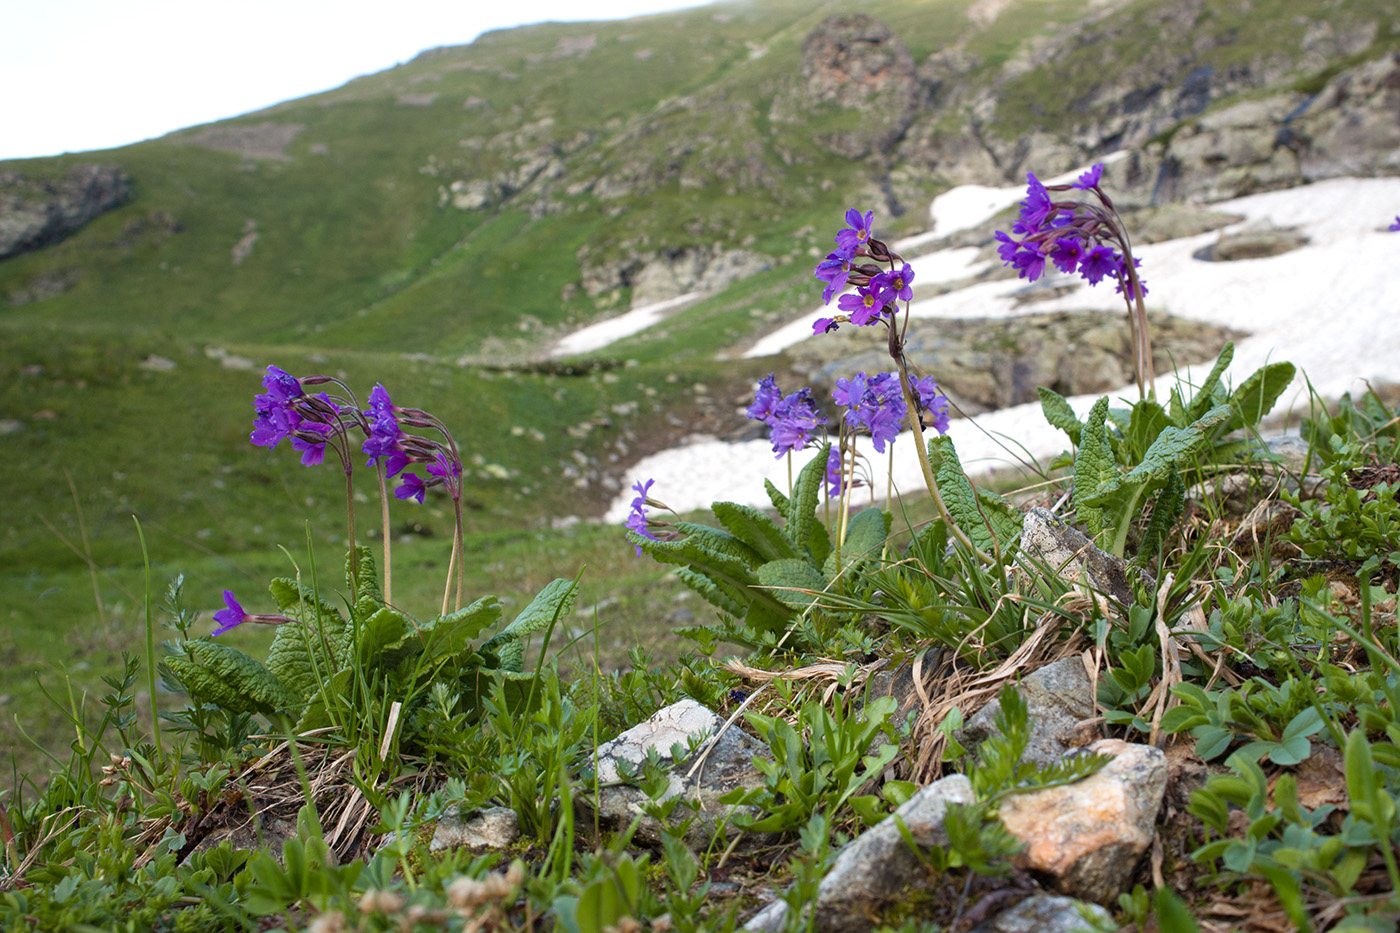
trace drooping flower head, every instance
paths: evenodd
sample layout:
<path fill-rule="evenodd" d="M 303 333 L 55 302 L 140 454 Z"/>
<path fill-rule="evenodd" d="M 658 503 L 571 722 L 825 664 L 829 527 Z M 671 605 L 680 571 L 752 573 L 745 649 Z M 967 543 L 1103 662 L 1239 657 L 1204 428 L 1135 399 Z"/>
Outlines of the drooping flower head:
<path fill-rule="evenodd" d="M 1029 233 L 1035 232 L 1048 222 L 1055 211 L 1052 199 L 1046 187 L 1031 171 L 1027 173 L 1028 184 L 1026 197 L 1022 202 L 1016 232 Z"/>
<path fill-rule="evenodd" d="M 295 407 L 295 402 L 305 394 L 298 380 L 277 366 L 270 366 L 262 381 L 265 392 L 254 397 L 253 404 L 256 415 L 254 429 L 250 435 L 250 440 L 254 445 L 275 448 L 282 440 L 290 438 L 300 425 L 302 418 Z"/>
<path fill-rule="evenodd" d="M 643 537 L 653 540 L 659 540 L 649 529 L 647 521 L 646 503 L 649 490 L 654 483 L 654 479 L 648 479 L 644 482 L 639 480 L 631 488 L 639 494 L 630 503 L 630 512 L 623 526 Z M 642 556 L 643 551 L 640 545 L 635 545 L 637 556 Z"/>

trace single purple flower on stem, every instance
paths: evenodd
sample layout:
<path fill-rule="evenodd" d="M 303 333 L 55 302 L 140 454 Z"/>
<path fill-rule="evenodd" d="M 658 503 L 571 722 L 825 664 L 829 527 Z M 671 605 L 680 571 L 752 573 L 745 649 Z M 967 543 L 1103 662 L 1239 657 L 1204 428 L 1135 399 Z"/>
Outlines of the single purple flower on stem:
<path fill-rule="evenodd" d="M 864 247 L 870 236 L 873 223 L 873 211 L 866 212 L 863 216 L 856 208 L 851 208 L 846 212 L 845 217 L 848 226 L 837 233 L 835 239 L 838 249 L 847 257 L 853 256 L 860 248 Z"/>
<path fill-rule="evenodd" d="M 630 505 L 631 510 L 624 524 L 626 528 L 643 537 L 653 540 L 659 540 L 649 529 L 647 522 L 647 515 L 645 507 L 649 489 L 654 483 L 654 479 L 647 479 L 644 484 L 640 479 L 631 488 L 639 494 L 633 499 Z M 637 556 L 642 556 L 643 551 L 640 545 L 635 545 Z"/>
<path fill-rule="evenodd" d="M 368 401 L 369 407 L 364 414 L 371 420 L 384 416 L 393 416 L 396 410 L 391 401 L 389 394 L 382 384 L 376 384 L 370 391 Z"/>
<path fill-rule="evenodd" d="M 1032 172 L 1027 172 L 1028 183 L 1027 195 L 1022 204 L 1019 221 L 1025 228 L 1022 232 L 1037 232 L 1051 217 L 1054 212 L 1053 202 L 1046 187 Z"/>
<path fill-rule="evenodd" d="M 326 444 L 329 436 L 334 430 L 331 425 L 304 421 L 299 425 L 298 433 L 292 436 L 292 445 L 294 449 L 302 452 L 301 463 L 305 466 L 313 466 L 323 464 Z"/>
<path fill-rule="evenodd" d="M 415 499 L 419 504 L 423 503 L 427 487 L 424 480 L 414 472 L 402 473 L 401 484 L 395 489 L 394 494 L 397 499 L 404 500 Z"/>
<path fill-rule="evenodd" d="M 772 415 L 774 409 L 781 399 L 781 391 L 776 387 L 774 374 L 771 373 L 761 379 L 758 387 L 755 392 L 755 401 L 746 408 L 746 418 L 765 421 Z"/>
<path fill-rule="evenodd" d="M 1079 176 L 1077 180 L 1071 183 L 1070 187 L 1082 190 L 1090 190 L 1099 186 L 1102 176 L 1104 168 L 1104 163 L 1097 163 L 1088 170 Z"/>
<path fill-rule="evenodd" d="M 843 290 L 846 286 L 851 267 L 851 259 L 832 252 L 816 268 L 814 275 L 818 279 L 827 283 L 823 293 L 823 301 L 828 304 L 833 296 Z"/>
<path fill-rule="evenodd" d="M 247 618 L 247 614 L 235 598 L 232 590 L 223 590 L 223 597 L 227 608 L 214 613 L 214 621 L 221 625 L 211 634 L 215 636 L 221 635 L 239 625 Z"/>
<path fill-rule="evenodd" d="M 919 379 L 910 378 L 910 384 L 921 410 L 932 416 L 928 423 L 941 435 L 946 434 L 950 425 L 950 420 L 948 412 L 950 403 L 947 397 L 939 393 L 936 381 L 930 375 Z"/>
<path fill-rule="evenodd" d="M 832 318 L 818 318 L 813 324 L 813 334 L 828 333 L 839 329 L 839 324 Z"/>
<path fill-rule="evenodd" d="M 1018 277 L 1027 279 L 1031 282 L 1035 282 L 1043 275 L 1046 259 L 1043 244 L 1037 242 L 1025 241 L 1020 244 L 1020 248 L 1015 255 L 1010 263 L 1018 272 Z"/>
<path fill-rule="evenodd" d="M 1082 260 L 1080 267 L 1080 273 L 1091 285 L 1095 285 L 1105 277 L 1115 275 L 1121 267 L 1121 260 L 1116 252 L 1110 247 L 1103 245 L 1098 245 L 1089 250 Z"/>
<path fill-rule="evenodd" d="M 868 384 L 865 372 L 860 372 L 850 379 L 841 376 L 836 379 L 833 398 L 838 405 L 853 410 L 860 406 L 868 390 Z"/>
<path fill-rule="evenodd" d="M 866 286 L 858 289 L 856 293 L 843 295 L 838 302 L 838 309 L 849 315 L 851 322 L 858 326 L 866 326 L 878 319 L 885 306 L 873 288 Z"/>
<path fill-rule="evenodd" d="M 1082 240 L 1076 237 L 1069 237 L 1056 239 L 1051 254 L 1051 258 L 1055 266 L 1062 272 L 1066 274 L 1073 274 L 1086 255 L 1086 251 Z"/>
<path fill-rule="evenodd" d="M 1387 229 L 1390 232 L 1400 232 L 1400 215 L 1397 215 L 1395 222 L 1390 225 Z"/>
<path fill-rule="evenodd" d="M 897 300 L 907 302 L 912 301 L 912 282 L 915 276 L 914 269 L 906 262 L 901 270 L 891 270 L 877 275 L 871 282 L 871 289 L 881 292 L 880 299 L 886 303 L 892 303 Z"/>
<path fill-rule="evenodd" d="M 267 369 L 268 374 L 263 377 L 262 383 L 268 394 L 276 401 L 284 404 L 303 395 L 304 391 L 297 379 L 278 367 L 270 365 Z"/>
<path fill-rule="evenodd" d="M 290 437 L 300 424 L 302 419 L 296 412 L 273 400 L 270 395 L 258 395 L 253 404 L 257 413 L 254 429 L 250 435 L 250 440 L 254 445 L 275 448 L 281 441 Z"/>

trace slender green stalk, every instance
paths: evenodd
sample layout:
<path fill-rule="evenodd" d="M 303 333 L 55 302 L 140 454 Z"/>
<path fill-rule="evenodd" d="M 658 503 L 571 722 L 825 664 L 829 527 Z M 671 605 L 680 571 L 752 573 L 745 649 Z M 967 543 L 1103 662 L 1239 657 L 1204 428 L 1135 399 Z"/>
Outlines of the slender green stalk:
<path fill-rule="evenodd" d="M 978 548 L 952 518 L 941 495 L 928 458 L 928 449 L 919 415 L 918 403 L 910 387 L 907 363 L 901 350 L 893 354 L 900 374 L 901 387 L 907 408 L 907 417 L 918 448 L 917 456 L 926 485 L 936 509 L 950 531 L 959 542 L 982 563 L 989 565 L 997 563 L 996 559 Z M 991 539 L 996 540 L 994 532 Z"/>
<path fill-rule="evenodd" d="M 377 475 L 381 499 L 381 513 L 383 533 L 383 597 L 385 605 L 392 605 L 391 536 L 389 507 L 385 472 L 386 468 L 382 467 L 377 470 Z"/>
<path fill-rule="evenodd" d="M 346 496 L 348 521 L 348 543 L 351 569 L 350 576 L 351 600 L 352 604 L 358 602 L 358 557 L 356 545 L 352 471 L 350 461 L 346 457 L 345 464 Z"/>
<path fill-rule="evenodd" d="M 151 602 L 150 559 L 141 524 L 137 517 L 133 516 L 143 556 L 145 588 L 145 645 L 147 676 L 151 716 L 153 742 L 157 750 L 157 754 L 163 756 L 157 703 L 154 629 Z"/>
<path fill-rule="evenodd" d="M 87 564 L 99 621 L 106 628 L 106 619 L 101 596 L 96 563 L 92 559 L 84 518 L 77 490 L 68 469 L 64 467 L 63 472 L 73 498 L 80 537 L 83 549 L 83 555 Z"/>

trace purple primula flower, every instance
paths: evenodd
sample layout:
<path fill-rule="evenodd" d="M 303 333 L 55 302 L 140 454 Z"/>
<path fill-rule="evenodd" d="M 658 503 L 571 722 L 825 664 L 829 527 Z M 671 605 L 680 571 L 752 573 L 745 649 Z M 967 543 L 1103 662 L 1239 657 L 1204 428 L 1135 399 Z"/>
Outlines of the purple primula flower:
<path fill-rule="evenodd" d="M 746 417 L 752 419 L 766 421 L 770 418 L 776 406 L 781 400 L 782 396 L 780 390 L 776 387 L 774 374 L 771 373 L 761 379 L 755 393 L 755 401 L 746 408 Z"/>
<path fill-rule="evenodd" d="M 839 253 L 848 258 L 854 256 L 858 250 L 864 247 L 870 237 L 873 220 L 873 211 L 867 212 L 863 215 L 855 208 L 850 208 L 846 213 L 845 218 L 848 226 L 837 233 L 835 239 Z"/>
<path fill-rule="evenodd" d="M 434 461 L 427 463 L 426 468 L 427 472 L 445 482 L 450 477 L 454 479 L 459 478 L 461 474 L 461 464 L 455 460 L 449 460 L 443 453 L 438 453 Z"/>
<path fill-rule="evenodd" d="M 1097 245 L 1086 253 L 1080 264 L 1080 271 L 1083 276 L 1091 285 L 1095 285 L 1105 277 L 1115 275 L 1121 267 L 1121 259 L 1113 248 L 1103 245 Z"/>
<path fill-rule="evenodd" d="M 827 283 L 823 293 L 823 301 L 828 305 L 833 296 L 842 291 L 846 286 L 851 269 L 851 258 L 837 253 L 830 253 L 816 268 L 814 275 L 818 279 Z"/>
<path fill-rule="evenodd" d="M 368 401 L 369 407 L 364 414 L 371 420 L 387 415 L 392 417 L 396 411 L 390 398 L 389 394 L 382 384 L 376 384 L 370 391 Z"/>
<path fill-rule="evenodd" d="M 871 286 L 858 288 L 856 293 L 843 295 L 838 302 L 838 309 L 848 315 L 852 323 L 858 326 L 867 326 L 877 321 L 886 306 Z"/>
<path fill-rule="evenodd" d="M 232 590 L 223 590 L 223 597 L 227 608 L 214 613 L 214 621 L 219 623 L 219 627 L 211 634 L 215 636 L 223 634 L 242 623 L 247 618 L 247 614 L 235 598 Z"/>
<path fill-rule="evenodd" d="M 838 405 L 846 408 L 845 421 L 853 428 L 864 427 L 869 431 L 876 450 L 883 453 L 886 444 L 897 437 L 907 411 L 896 373 L 883 373 L 868 377 L 862 372 L 849 380 L 838 378 L 833 396 Z"/>
<path fill-rule="evenodd" d="M 659 540 L 650 530 L 647 522 L 646 503 L 648 491 L 654 483 L 654 479 L 647 479 L 644 483 L 640 480 L 633 484 L 632 489 L 638 493 L 629 506 L 631 510 L 624 524 L 626 528 L 643 537 L 653 540 Z M 641 546 L 635 544 L 637 556 L 642 556 L 643 552 Z"/>
<path fill-rule="evenodd" d="M 263 377 L 262 383 L 268 394 L 278 402 L 284 404 L 303 395 L 304 391 L 297 379 L 278 367 L 270 365 L 267 369 L 268 374 Z"/>
<path fill-rule="evenodd" d="M 274 448 L 283 440 L 291 437 L 302 421 L 301 417 L 294 411 L 283 404 L 275 401 L 270 394 L 258 395 L 253 402 L 257 416 L 254 429 L 250 435 L 250 440 L 254 445 Z"/>
<path fill-rule="evenodd" d="M 1027 279 L 1031 282 L 1035 282 L 1043 275 L 1046 259 L 1043 244 L 1031 241 L 1027 241 L 1022 244 L 1010 263 L 1018 272 L 1018 277 Z"/>
<path fill-rule="evenodd" d="M 292 437 L 292 445 L 294 449 L 302 452 L 301 463 L 305 466 L 320 465 L 324 459 L 326 443 L 333 430 L 332 425 L 303 421 L 298 430 L 297 434 Z"/>
<path fill-rule="evenodd" d="M 1021 246 L 1021 242 L 1013 238 L 1008 234 L 1002 231 L 995 231 L 995 238 L 1000 244 L 997 248 L 998 254 L 1004 265 L 1010 265 Z"/>
<path fill-rule="evenodd" d="M 804 447 L 813 431 L 819 426 L 825 424 L 826 420 L 816 406 L 809 388 L 804 388 L 782 399 L 767 422 L 770 427 L 770 437 L 775 453 L 778 457 Z"/>
<path fill-rule="evenodd" d="M 1086 191 L 1095 188 L 1100 184 L 1104 168 L 1104 163 L 1097 163 L 1088 170 L 1079 176 L 1077 180 L 1071 183 L 1069 187 Z"/>
<path fill-rule="evenodd" d="M 1400 215 L 1397 215 L 1395 222 L 1390 225 L 1387 229 L 1390 232 L 1400 232 Z"/>
<path fill-rule="evenodd" d="M 833 395 L 834 400 L 839 406 L 851 409 L 857 409 L 868 392 L 868 384 L 865 372 L 860 372 L 850 379 L 841 376 L 836 379 Z"/>
<path fill-rule="evenodd" d="M 871 290 L 876 290 L 882 303 L 892 303 L 897 300 L 907 302 L 912 300 L 912 282 L 915 275 L 914 271 L 909 264 L 905 263 L 901 269 L 884 272 L 876 276 L 870 283 Z"/>
<path fill-rule="evenodd" d="M 394 494 L 397 499 L 404 500 L 415 499 L 419 504 L 423 503 L 427 487 L 425 481 L 414 472 L 402 473 L 401 484 L 395 489 Z"/>
<path fill-rule="evenodd" d="M 931 416 L 927 423 L 938 431 L 939 435 L 946 434 L 950 425 L 949 411 L 950 399 L 938 392 L 938 386 L 933 377 L 927 376 L 920 379 L 910 378 L 910 384 L 921 410 Z"/>
<path fill-rule="evenodd" d="M 832 318 L 818 318 L 813 324 L 813 334 L 828 333 L 839 329 L 839 324 Z"/>
<path fill-rule="evenodd" d="M 1047 223 L 1054 212 L 1053 202 L 1046 187 L 1032 172 L 1027 172 L 1028 181 L 1027 196 L 1021 203 L 1020 222 L 1026 228 L 1024 232 L 1035 232 Z"/>
<path fill-rule="evenodd" d="M 1086 256 L 1086 252 L 1083 241 L 1076 237 L 1056 238 L 1050 256 L 1055 266 L 1062 272 L 1066 274 L 1073 274 Z"/>

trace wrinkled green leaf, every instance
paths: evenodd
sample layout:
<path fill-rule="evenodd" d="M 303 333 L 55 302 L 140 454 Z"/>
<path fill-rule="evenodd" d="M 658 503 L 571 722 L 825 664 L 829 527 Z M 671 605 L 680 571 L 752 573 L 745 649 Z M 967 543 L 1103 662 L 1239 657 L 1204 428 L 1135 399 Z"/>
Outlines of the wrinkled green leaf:
<path fill-rule="evenodd" d="M 183 644 L 188 655 L 171 657 L 166 660 L 192 697 L 202 702 L 214 704 L 232 712 L 270 714 L 274 712 L 300 706 L 303 700 L 293 694 L 264 666 L 246 654 L 230 646 L 196 638 Z"/>
<path fill-rule="evenodd" d="M 806 560 L 794 558 L 774 561 L 760 567 L 758 571 L 759 582 L 764 586 L 773 588 L 773 595 L 786 605 L 799 611 L 803 610 L 815 600 L 812 594 L 787 588 L 796 588 L 821 592 L 827 585 L 827 578 Z"/>
<path fill-rule="evenodd" d="M 1231 411 L 1230 417 L 1216 431 L 1219 436 L 1240 428 L 1257 424 L 1266 416 L 1294 378 L 1297 370 L 1291 362 L 1279 362 L 1266 365 L 1252 374 L 1231 393 L 1229 404 Z"/>
<path fill-rule="evenodd" d="M 1037 391 L 1039 395 L 1044 416 L 1050 425 L 1065 432 L 1074 446 L 1078 446 L 1084 424 L 1078 418 L 1065 398 L 1047 387 L 1038 387 Z"/>
<path fill-rule="evenodd" d="M 1074 480 L 1074 505 L 1077 519 L 1085 525 L 1091 536 L 1098 536 L 1107 527 L 1101 506 L 1090 503 L 1090 499 L 1103 485 L 1118 481 L 1118 471 L 1112 449 L 1108 441 L 1104 424 L 1108 410 L 1108 398 L 1103 396 L 1095 402 L 1084 424 L 1079 449 L 1075 459 Z"/>
<path fill-rule="evenodd" d="M 848 523 L 846 541 L 839 550 L 840 564 L 837 563 L 838 550 L 832 549 L 821 571 L 828 577 L 834 579 L 841 571 L 862 560 L 879 559 L 888 533 L 890 515 L 877 507 L 869 507 L 854 515 Z"/>
<path fill-rule="evenodd" d="M 784 531 L 770 518 L 758 510 L 732 502 L 714 502 L 711 508 L 717 519 L 735 536 L 745 542 L 767 561 L 797 557 L 797 550 Z"/>
<path fill-rule="evenodd" d="M 943 436 L 929 440 L 929 460 L 935 471 L 940 493 L 954 521 L 981 550 L 991 552 L 998 544 L 1004 557 L 1011 554 L 1025 517 L 1004 498 L 988 490 L 974 488 L 962 468 L 951 438 Z"/>
<path fill-rule="evenodd" d="M 1234 343 L 1227 341 L 1220 353 L 1212 369 L 1192 399 L 1187 413 L 1192 421 L 1199 419 L 1209 410 L 1223 401 L 1223 391 L 1218 391 L 1223 374 L 1233 359 Z M 1178 425 L 1184 427 L 1185 423 Z"/>
<path fill-rule="evenodd" d="M 483 651 L 494 651 L 500 662 L 499 667 L 506 671 L 520 672 L 523 668 L 525 649 L 529 636 L 548 627 L 572 612 L 578 588 L 577 581 L 558 577 L 544 587 L 515 619 L 504 629 L 481 646 Z"/>
<path fill-rule="evenodd" d="M 789 504 L 787 532 L 789 538 L 798 548 L 810 548 L 809 540 L 816 521 L 816 509 L 825 481 L 825 473 L 830 447 L 830 443 L 822 445 L 813 459 L 802 468 L 794 485 L 792 500 Z"/>

